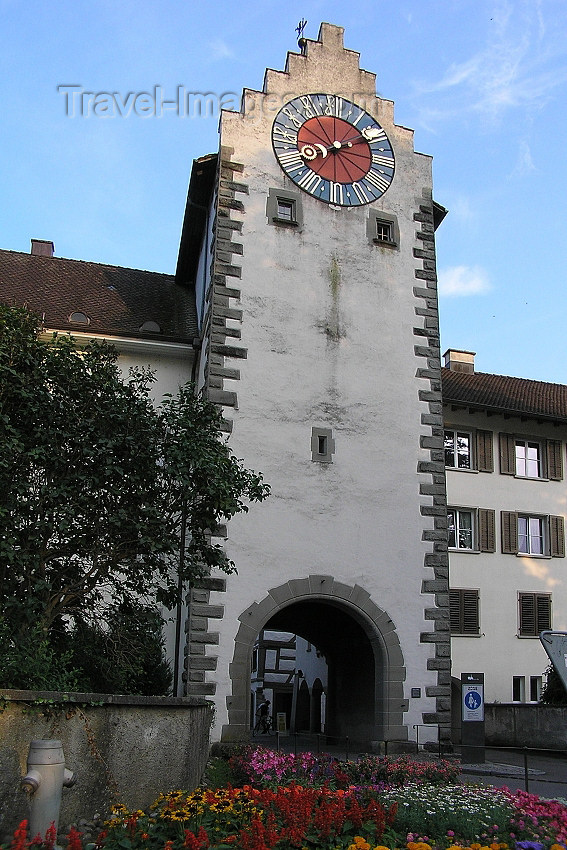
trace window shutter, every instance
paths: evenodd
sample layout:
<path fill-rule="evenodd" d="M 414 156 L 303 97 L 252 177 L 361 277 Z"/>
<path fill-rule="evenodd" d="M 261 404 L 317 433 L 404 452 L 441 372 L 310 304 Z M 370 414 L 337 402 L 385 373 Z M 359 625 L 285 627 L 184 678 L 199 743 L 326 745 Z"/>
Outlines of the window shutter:
<path fill-rule="evenodd" d="M 552 480 L 563 480 L 562 450 L 562 442 L 557 440 L 548 440 L 546 443 L 547 465 L 547 477 Z"/>
<path fill-rule="evenodd" d="M 479 537 L 478 542 L 478 547 L 481 552 L 495 552 L 495 510 L 480 508 L 478 512 Z"/>
<path fill-rule="evenodd" d="M 515 437 L 505 433 L 500 433 L 499 438 L 500 460 L 500 473 L 505 474 L 515 475 L 516 470 L 515 453 Z"/>
<path fill-rule="evenodd" d="M 564 524 L 564 520 L 563 516 L 552 516 L 549 517 L 550 523 L 550 553 L 552 557 L 565 557 L 565 545 Z"/>
<path fill-rule="evenodd" d="M 536 595 L 536 613 L 537 617 L 536 630 L 536 634 L 538 634 L 542 631 L 551 629 L 551 600 L 550 596 L 544 595 Z"/>
<path fill-rule="evenodd" d="M 502 553 L 507 554 L 517 554 L 518 548 L 517 521 L 517 513 L 513 512 L 501 511 L 501 545 Z"/>
<path fill-rule="evenodd" d="M 493 434 L 491 431 L 479 430 L 476 433 L 476 449 L 477 469 L 482 472 L 494 472 L 493 447 Z"/>
<path fill-rule="evenodd" d="M 478 635 L 479 631 L 479 590 L 450 589 L 449 593 L 450 615 L 450 631 L 454 634 L 473 634 Z"/>
<path fill-rule="evenodd" d="M 450 590 L 449 593 L 450 619 L 450 629 L 451 633 L 460 633 L 460 625 L 461 621 L 460 612 L 460 590 Z"/>
<path fill-rule="evenodd" d="M 464 590 L 462 595 L 463 613 L 463 620 L 462 624 L 463 628 L 463 634 L 479 634 L 479 614 L 478 605 L 479 595 L 477 590 Z"/>
<path fill-rule="evenodd" d="M 536 634 L 536 622 L 535 595 L 530 593 L 520 594 L 519 603 L 520 629 L 519 629 L 520 635 L 528 635 L 532 636 Z"/>

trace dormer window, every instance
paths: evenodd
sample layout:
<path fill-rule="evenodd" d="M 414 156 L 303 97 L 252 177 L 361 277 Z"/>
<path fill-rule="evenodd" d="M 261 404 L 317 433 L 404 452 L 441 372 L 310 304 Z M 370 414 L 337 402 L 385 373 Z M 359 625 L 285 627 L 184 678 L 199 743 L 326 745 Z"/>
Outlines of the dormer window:
<path fill-rule="evenodd" d="M 139 333 L 161 333 L 161 327 L 154 321 L 145 321 L 139 329 Z"/>
<path fill-rule="evenodd" d="M 87 325 L 91 322 L 87 315 L 79 311 L 75 311 L 70 315 L 69 320 L 70 323 Z"/>

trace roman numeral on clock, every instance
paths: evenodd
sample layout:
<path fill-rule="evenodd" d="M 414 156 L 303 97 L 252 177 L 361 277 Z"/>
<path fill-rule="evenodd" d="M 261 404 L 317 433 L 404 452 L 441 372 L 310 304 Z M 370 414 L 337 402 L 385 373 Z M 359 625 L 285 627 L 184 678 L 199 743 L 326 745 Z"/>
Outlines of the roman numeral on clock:
<path fill-rule="evenodd" d="M 297 185 L 306 191 L 310 192 L 312 195 L 316 191 L 322 182 L 322 178 L 318 175 L 308 170 L 298 181 L 297 179 Z"/>
<path fill-rule="evenodd" d="M 379 189 L 381 193 L 385 192 L 389 186 L 391 181 L 385 179 L 372 168 L 365 177 L 364 180 Z"/>
<path fill-rule="evenodd" d="M 393 158 L 372 153 L 372 160 L 373 164 L 380 165 L 387 167 L 393 168 L 395 163 Z"/>
<path fill-rule="evenodd" d="M 278 158 L 283 168 L 287 171 L 294 170 L 298 167 L 306 165 L 304 161 L 297 150 L 293 150 L 288 152 L 278 154 Z"/>

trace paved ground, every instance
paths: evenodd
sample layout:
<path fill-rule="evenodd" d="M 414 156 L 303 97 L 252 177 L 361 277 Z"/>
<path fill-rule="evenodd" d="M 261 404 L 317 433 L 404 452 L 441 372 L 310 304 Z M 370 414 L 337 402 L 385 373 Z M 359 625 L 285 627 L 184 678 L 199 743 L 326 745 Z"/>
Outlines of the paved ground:
<path fill-rule="evenodd" d="M 526 769 L 523 750 L 486 749 L 486 763 L 481 765 L 462 765 L 462 779 L 500 787 L 505 786 L 513 790 L 526 789 Z M 527 783 L 529 791 L 544 797 L 567 799 L 567 754 L 536 751 L 527 751 Z"/>

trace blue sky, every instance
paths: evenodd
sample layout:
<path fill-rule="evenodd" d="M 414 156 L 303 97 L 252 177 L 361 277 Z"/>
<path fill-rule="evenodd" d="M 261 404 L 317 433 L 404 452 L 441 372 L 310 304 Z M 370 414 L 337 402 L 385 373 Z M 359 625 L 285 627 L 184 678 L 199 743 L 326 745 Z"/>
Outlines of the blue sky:
<path fill-rule="evenodd" d="M 567 383 L 565 363 L 566 264 L 562 255 L 567 243 L 567 3 L 563 0 L 404 0 L 392 4 L 373 0 L 280 2 L 144 0 L 93 0 L 89 3 L 0 0 L 0 183 L 3 209 L 0 248 L 28 252 L 31 237 L 53 240 L 57 255 L 173 273 L 192 159 L 217 149 L 217 117 L 181 117 L 172 109 L 136 115 L 127 94 L 161 89 L 163 100 L 173 100 L 177 87 L 237 99 L 243 87 L 261 89 L 265 67 L 283 69 L 287 50 L 297 50 L 294 29 L 301 18 L 307 19 L 306 36 L 316 38 L 321 20 L 345 27 L 345 46 L 361 53 L 360 66 L 377 74 L 377 93 L 395 101 L 396 123 L 415 128 L 415 149 L 434 156 L 435 198 L 451 211 L 438 231 L 442 346 L 477 351 L 476 370 Z M 78 91 L 117 92 L 125 115 L 81 116 L 75 97 L 75 116 L 65 114 L 70 84 Z"/>

